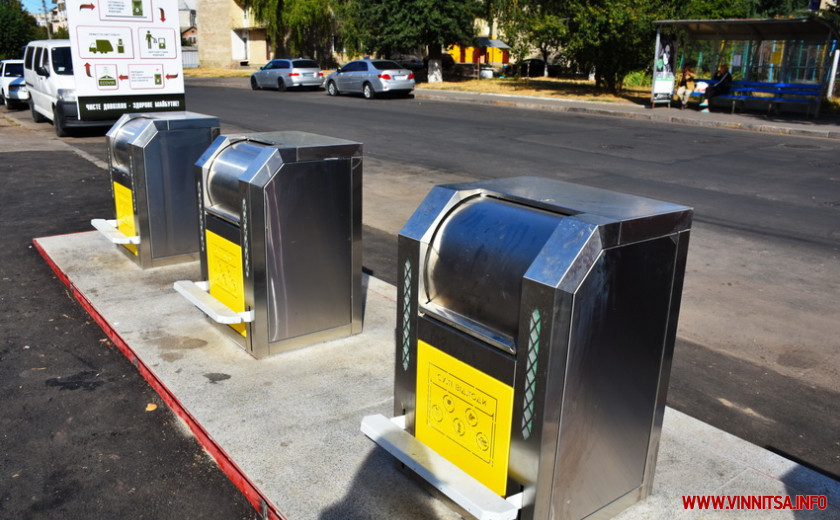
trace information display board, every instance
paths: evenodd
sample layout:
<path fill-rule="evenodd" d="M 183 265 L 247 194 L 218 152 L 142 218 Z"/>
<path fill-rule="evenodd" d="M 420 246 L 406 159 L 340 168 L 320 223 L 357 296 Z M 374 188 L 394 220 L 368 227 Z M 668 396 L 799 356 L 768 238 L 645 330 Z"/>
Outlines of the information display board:
<path fill-rule="evenodd" d="M 675 83 L 676 53 L 677 41 L 674 35 L 661 34 L 657 28 L 657 33 L 651 99 L 652 106 L 658 103 L 665 103 L 670 104 L 674 91 Z"/>
<path fill-rule="evenodd" d="M 183 71 L 177 4 L 176 0 L 69 0 L 67 4 L 68 22 L 80 120 L 100 120 L 117 119 L 125 112 L 185 111 Z"/>

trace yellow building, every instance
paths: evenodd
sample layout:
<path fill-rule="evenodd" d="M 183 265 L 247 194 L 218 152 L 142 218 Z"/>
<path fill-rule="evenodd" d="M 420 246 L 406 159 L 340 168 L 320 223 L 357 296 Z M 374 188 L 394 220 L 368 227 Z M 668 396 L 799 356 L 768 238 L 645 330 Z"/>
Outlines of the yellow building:
<path fill-rule="evenodd" d="M 256 22 L 252 13 L 244 5 L 243 0 L 197 0 L 197 26 L 200 33 L 199 56 L 201 65 L 207 67 L 225 67 L 265 63 L 271 59 L 271 46 L 267 39 L 266 31 L 263 25 Z"/>
<path fill-rule="evenodd" d="M 488 64 L 501 65 L 508 64 L 510 58 L 509 53 L 510 47 L 498 39 L 486 38 L 476 38 L 474 46 L 470 46 L 466 47 L 457 45 L 450 46 L 447 50 L 448 54 L 453 58 L 456 63 L 463 63 Z"/>

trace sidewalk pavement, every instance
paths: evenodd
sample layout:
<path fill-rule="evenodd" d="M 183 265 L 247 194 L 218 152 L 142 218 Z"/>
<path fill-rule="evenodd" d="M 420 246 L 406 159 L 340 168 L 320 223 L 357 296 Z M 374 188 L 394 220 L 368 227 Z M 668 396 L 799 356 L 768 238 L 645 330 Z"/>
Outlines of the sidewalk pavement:
<path fill-rule="evenodd" d="M 229 339 L 171 287 L 178 279 L 199 279 L 199 262 L 141 270 L 101 235 L 94 231 L 35 239 L 35 246 L 114 342 L 131 359 L 164 401 L 187 421 L 195 435 L 252 503 L 268 509 L 271 517 L 299 520 L 334 519 L 420 519 L 456 520 L 459 516 L 399 470 L 393 458 L 359 432 L 362 418 L 372 414 L 392 415 L 396 287 L 372 277 L 364 277 L 364 331 L 360 334 L 256 360 Z M 778 519 L 803 518 L 825 520 L 840 518 L 840 483 L 667 407 L 665 415 L 652 496 L 619 514 L 618 520 L 638 520 L 655 518 Z M 735 497 L 779 497 L 803 495 L 825 496 L 825 508 L 805 511 L 764 509 L 751 511 L 686 509 L 682 497 L 693 495 Z"/>

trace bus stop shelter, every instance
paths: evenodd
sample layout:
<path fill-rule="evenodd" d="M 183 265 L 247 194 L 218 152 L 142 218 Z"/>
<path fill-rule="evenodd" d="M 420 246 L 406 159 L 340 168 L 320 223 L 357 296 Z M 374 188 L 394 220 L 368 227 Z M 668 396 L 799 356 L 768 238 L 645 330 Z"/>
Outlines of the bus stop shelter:
<path fill-rule="evenodd" d="M 691 62 L 698 74 L 710 77 L 720 63 L 728 63 L 733 79 L 744 81 L 820 84 L 824 98 L 832 98 L 835 94 L 839 51 L 837 30 L 830 22 L 815 16 L 801 18 L 690 20 L 660 20 L 653 22 L 657 28 L 657 70 L 661 69 L 663 51 L 670 48 L 671 73 L 675 75 L 685 62 Z"/>

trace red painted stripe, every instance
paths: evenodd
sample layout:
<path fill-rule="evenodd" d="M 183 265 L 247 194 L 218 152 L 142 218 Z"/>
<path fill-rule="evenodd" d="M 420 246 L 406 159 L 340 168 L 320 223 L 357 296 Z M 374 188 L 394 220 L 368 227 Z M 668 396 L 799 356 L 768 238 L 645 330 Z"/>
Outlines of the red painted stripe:
<path fill-rule="evenodd" d="M 73 283 L 54 261 L 35 238 L 33 242 L 34 246 L 60 280 L 70 289 L 73 295 L 119 350 L 137 369 L 141 375 L 172 411 L 186 423 L 199 442 L 211 455 L 225 474 L 235 485 L 257 511 L 263 513 L 263 507 L 267 508 L 265 518 L 271 520 L 287 520 L 260 490 L 250 481 L 246 475 L 174 395 L 110 325 L 95 307 Z"/>

